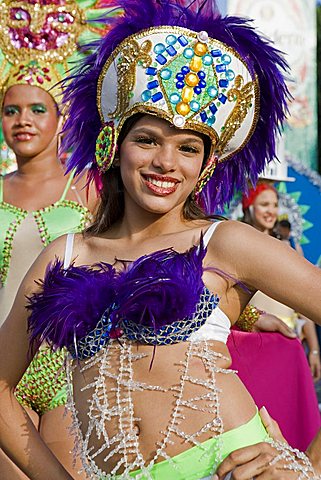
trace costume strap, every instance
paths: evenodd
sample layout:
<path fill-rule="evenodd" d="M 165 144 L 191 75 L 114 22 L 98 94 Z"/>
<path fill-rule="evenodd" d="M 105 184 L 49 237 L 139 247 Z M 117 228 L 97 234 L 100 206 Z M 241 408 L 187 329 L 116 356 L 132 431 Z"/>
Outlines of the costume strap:
<path fill-rule="evenodd" d="M 69 177 L 64 190 L 60 199 L 59 198 L 59 202 L 60 202 L 64 201 L 70 187 L 74 178 L 75 171 L 72 171 Z"/>
<path fill-rule="evenodd" d="M 74 237 L 74 233 L 68 233 L 67 236 L 65 250 L 64 260 L 64 264 L 63 266 L 64 270 L 68 269 L 68 268 L 70 265 L 73 251 Z"/>
<path fill-rule="evenodd" d="M 207 247 L 209 242 L 217 227 L 223 221 L 218 221 L 214 223 L 213 223 L 207 230 L 204 236 L 203 241 L 205 249 Z"/>
<path fill-rule="evenodd" d="M 0 175 L 0 203 L 4 202 L 3 201 L 3 175 Z"/>

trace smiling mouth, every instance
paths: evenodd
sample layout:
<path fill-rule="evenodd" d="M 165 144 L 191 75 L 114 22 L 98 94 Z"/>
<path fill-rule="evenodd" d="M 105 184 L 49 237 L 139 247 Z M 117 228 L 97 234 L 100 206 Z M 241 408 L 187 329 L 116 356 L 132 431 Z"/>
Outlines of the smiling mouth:
<path fill-rule="evenodd" d="M 22 132 L 14 135 L 14 138 L 18 141 L 27 141 L 31 140 L 34 136 L 34 134 L 32 133 Z"/>
<path fill-rule="evenodd" d="M 173 179 L 169 177 L 166 177 L 154 175 L 153 176 L 147 175 L 143 175 L 144 183 L 147 187 L 150 190 L 154 193 L 161 196 L 170 194 L 176 191 L 178 187 L 179 182 L 177 179 Z"/>

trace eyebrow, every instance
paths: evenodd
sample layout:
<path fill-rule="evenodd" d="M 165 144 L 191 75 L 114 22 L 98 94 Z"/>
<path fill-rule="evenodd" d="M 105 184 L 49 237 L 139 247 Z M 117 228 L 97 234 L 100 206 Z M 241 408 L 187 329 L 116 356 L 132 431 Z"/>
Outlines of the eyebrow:
<path fill-rule="evenodd" d="M 143 133 L 150 135 L 154 137 L 158 137 L 158 133 L 153 130 L 152 128 L 146 127 L 138 127 L 136 128 L 136 130 L 134 126 L 130 133 L 137 135 L 138 134 L 145 134 Z M 183 143 L 187 142 L 190 143 L 194 143 L 203 145 L 203 140 L 200 138 L 196 136 L 190 134 L 186 134 L 186 136 L 179 142 Z"/>

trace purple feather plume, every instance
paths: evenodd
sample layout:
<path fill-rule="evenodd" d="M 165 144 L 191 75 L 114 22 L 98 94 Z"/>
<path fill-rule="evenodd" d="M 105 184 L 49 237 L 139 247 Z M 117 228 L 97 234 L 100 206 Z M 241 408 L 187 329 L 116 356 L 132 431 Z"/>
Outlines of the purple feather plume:
<path fill-rule="evenodd" d="M 162 250 L 142 257 L 131 264 L 121 276 L 117 294 L 120 316 L 134 322 L 139 322 L 156 330 L 162 326 L 170 324 L 174 321 L 184 318 L 194 313 L 204 287 L 202 279 L 203 268 L 202 263 L 206 249 L 194 247 L 187 252 L 181 254 L 172 249 Z"/>
<path fill-rule="evenodd" d="M 124 10 L 124 16 L 105 19 L 113 27 L 107 35 L 97 43 L 95 52 L 84 60 L 79 70 L 66 85 L 65 101 L 69 106 L 69 115 L 64 127 L 63 150 L 73 150 L 68 165 L 69 170 L 75 169 L 79 174 L 91 163 L 89 179 L 99 181 L 99 173 L 94 160 L 95 142 L 101 128 L 101 124 L 96 104 L 97 79 L 107 59 L 118 44 L 128 36 L 151 26 L 176 25 L 198 31 L 205 30 L 211 36 L 233 48 L 241 55 L 251 72 L 257 75 L 260 86 L 260 112 L 256 129 L 246 146 L 229 160 L 218 165 L 211 179 L 201 194 L 199 200 L 209 214 L 220 208 L 231 199 L 235 190 L 246 189 L 247 177 L 254 183 L 266 164 L 275 157 L 275 136 L 283 121 L 287 110 L 286 106 L 289 95 L 283 75 L 287 70 L 287 64 L 279 51 L 273 47 L 267 39 L 257 34 L 249 20 L 231 16 L 221 17 L 213 0 L 193 0 L 187 8 L 178 0 L 145 0 L 143 9 L 137 0 L 117 0 L 114 5 Z M 110 7 L 113 2 L 107 2 Z"/>
<path fill-rule="evenodd" d="M 179 253 L 172 249 L 161 250 L 142 257 L 133 262 L 123 271 L 117 273 L 113 266 L 105 263 L 97 264 L 92 267 L 72 265 L 64 271 L 62 262 L 58 260 L 48 266 L 44 280 L 38 283 L 40 290 L 28 298 L 29 303 L 27 307 L 31 312 L 29 319 L 30 343 L 37 346 L 45 341 L 57 348 L 72 346 L 87 334 L 94 329 L 106 310 L 111 307 L 111 320 L 113 329 L 117 327 L 119 320 L 124 318 L 156 329 L 162 326 L 184 318 L 194 313 L 204 287 L 202 280 L 203 269 L 202 262 L 206 252 L 201 238 L 200 247 L 192 247 L 187 253 Z"/>
<path fill-rule="evenodd" d="M 31 311 L 29 319 L 30 343 L 38 346 L 45 341 L 57 348 L 69 346 L 87 334 L 96 324 L 103 314 L 107 306 L 112 303 L 115 297 L 115 271 L 112 266 L 105 264 L 96 265 L 92 267 L 71 265 L 67 270 L 63 270 L 63 263 L 57 259 L 53 264 L 49 264 L 43 281 L 37 282 L 41 289 L 28 298 L 27 309 Z"/>

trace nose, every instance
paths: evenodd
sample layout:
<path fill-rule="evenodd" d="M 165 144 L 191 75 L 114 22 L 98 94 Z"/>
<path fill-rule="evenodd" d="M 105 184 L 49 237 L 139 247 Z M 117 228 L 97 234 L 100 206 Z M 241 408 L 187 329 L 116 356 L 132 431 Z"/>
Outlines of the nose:
<path fill-rule="evenodd" d="M 168 143 L 164 143 L 155 153 L 153 159 L 153 166 L 162 173 L 174 171 L 176 167 L 175 149 Z"/>
<path fill-rule="evenodd" d="M 19 127 L 24 126 L 31 125 L 31 123 L 32 123 L 29 109 L 22 109 L 19 114 L 15 116 L 15 126 Z"/>

